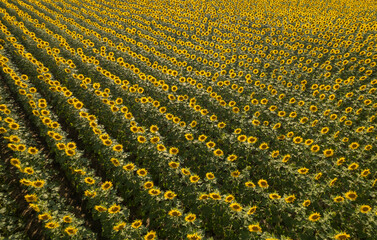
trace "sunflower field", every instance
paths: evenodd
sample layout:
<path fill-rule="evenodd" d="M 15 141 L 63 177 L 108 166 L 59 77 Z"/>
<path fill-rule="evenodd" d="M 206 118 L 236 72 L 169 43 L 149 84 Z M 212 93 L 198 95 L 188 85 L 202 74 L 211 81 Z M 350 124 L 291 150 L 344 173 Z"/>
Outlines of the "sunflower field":
<path fill-rule="evenodd" d="M 329 239 L 377 240 L 377 2 L 373 0 L 356 1 L 352 0 L 275 0 L 128 0 L 0 0 L 0 239 L 41 240 L 79 239 L 202 240 L 314 240 Z"/>

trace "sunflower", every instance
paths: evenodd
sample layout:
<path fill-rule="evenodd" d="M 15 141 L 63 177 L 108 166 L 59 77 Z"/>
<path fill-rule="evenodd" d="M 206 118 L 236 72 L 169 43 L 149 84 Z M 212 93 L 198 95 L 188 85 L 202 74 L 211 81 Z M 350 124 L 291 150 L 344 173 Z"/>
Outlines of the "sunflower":
<path fill-rule="evenodd" d="M 207 136 L 205 135 L 200 135 L 198 138 L 198 139 L 200 142 L 204 142 L 207 138 Z"/>
<path fill-rule="evenodd" d="M 185 134 L 185 136 L 186 140 L 191 141 L 194 139 L 193 135 L 191 134 Z M 208 145 L 207 144 L 207 146 L 208 146 Z"/>
<path fill-rule="evenodd" d="M 210 194 L 210 198 L 212 198 L 214 200 L 220 200 L 221 199 L 221 195 L 217 193 L 210 193 L 209 196 Z"/>
<path fill-rule="evenodd" d="M 180 164 L 177 162 L 169 162 L 169 166 L 174 169 L 178 168 Z"/>
<path fill-rule="evenodd" d="M 286 136 L 288 137 L 286 138 L 292 138 L 294 136 L 294 132 L 288 132 Z"/>
<path fill-rule="evenodd" d="M 79 114 L 81 118 L 82 116 L 84 118 L 88 117 L 88 113 L 82 111 L 81 110 Z"/>
<path fill-rule="evenodd" d="M 112 182 L 108 181 L 104 182 L 101 186 L 102 189 L 106 191 L 107 190 L 108 190 L 113 186 Z"/>
<path fill-rule="evenodd" d="M 111 110 L 112 112 L 116 112 L 119 111 L 119 108 L 115 106 L 111 106 Z"/>
<path fill-rule="evenodd" d="M 311 112 L 315 112 L 319 109 L 314 105 L 311 105 L 309 109 Z"/>
<path fill-rule="evenodd" d="M 124 164 L 123 169 L 126 171 L 132 171 L 135 167 L 136 166 L 132 163 L 129 163 L 125 165 Z"/>
<path fill-rule="evenodd" d="M 252 136 L 248 138 L 247 141 L 249 143 L 255 143 L 257 140 L 257 138 Z"/>
<path fill-rule="evenodd" d="M 15 166 L 19 166 L 21 163 L 19 159 L 17 158 L 12 158 L 10 161 L 11 165 Z"/>
<path fill-rule="evenodd" d="M 132 119 L 133 115 L 132 114 L 128 112 L 129 113 L 125 113 L 124 116 L 126 119 Z"/>
<path fill-rule="evenodd" d="M 42 221 L 50 220 L 52 218 L 50 214 L 48 213 L 42 213 L 44 214 L 39 214 L 38 217 L 39 220 L 44 220 Z"/>
<path fill-rule="evenodd" d="M 196 233 L 192 234 L 187 234 L 187 239 L 190 240 L 200 240 L 203 238 L 201 236 Z"/>
<path fill-rule="evenodd" d="M 71 149 L 67 149 L 69 148 L 65 149 L 65 152 L 67 156 L 74 156 L 76 154 L 75 150 Z"/>
<path fill-rule="evenodd" d="M 242 211 L 243 208 L 242 208 L 240 204 L 236 203 L 232 203 L 231 205 L 230 203 L 230 208 L 234 211 L 238 212 Z"/>
<path fill-rule="evenodd" d="M 138 142 L 141 143 L 145 143 L 146 142 L 146 138 L 143 136 L 138 136 L 137 139 Z"/>
<path fill-rule="evenodd" d="M 178 148 L 174 147 L 173 147 L 169 149 L 169 153 L 173 155 L 174 155 L 178 154 L 179 150 Z"/>
<path fill-rule="evenodd" d="M 365 169 L 361 172 L 361 176 L 363 177 L 367 177 L 371 172 L 370 171 L 370 169 Z"/>
<path fill-rule="evenodd" d="M 278 157 L 279 155 L 279 150 L 275 150 L 277 151 L 273 151 L 271 154 L 271 157 L 274 158 Z"/>
<path fill-rule="evenodd" d="M 330 187 L 332 187 L 338 179 L 339 178 L 335 178 L 331 180 L 329 184 Z"/>
<path fill-rule="evenodd" d="M 170 199 L 170 200 L 174 199 L 177 195 L 172 191 L 168 190 L 169 191 L 166 191 L 164 195 L 165 199 Z"/>
<path fill-rule="evenodd" d="M 160 144 L 158 144 L 156 148 L 157 148 L 157 150 L 162 152 L 165 151 L 166 151 L 166 147 L 164 145 Z"/>
<path fill-rule="evenodd" d="M 36 204 L 29 203 L 29 205 L 34 211 L 39 212 L 40 212 L 40 209 L 38 205 Z"/>
<path fill-rule="evenodd" d="M 199 200 L 204 200 L 208 199 L 209 195 L 207 194 L 202 194 L 199 196 Z"/>
<path fill-rule="evenodd" d="M 298 136 L 293 138 L 293 142 L 296 144 L 300 144 L 303 140 L 303 138 Z"/>
<path fill-rule="evenodd" d="M 0 134 L 6 133 L 7 131 L 4 127 L 0 127 Z"/>
<path fill-rule="evenodd" d="M 356 163 L 352 163 L 348 166 L 348 170 L 355 170 L 360 166 Z"/>
<path fill-rule="evenodd" d="M 305 145 L 309 146 L 315 141 L 312 139 L 309 139 L 305 140 Z"/>
<path fill-rule="evenodd" d="M 156 236 L 156 232 L 154 231 L 150 231 L 144 236 L 144 240 L 154 240 Z"/>
<path fill-rule="evenodd" d="M 314 145 L 311 147 L 311 151 L 314 152 L 318 152 L 320 149 L 319 145 Z"/>
<path fill-rule="evenodd" d="M 67 223 L 71 223 L 72 222 L 72 218 L 69 216 L 67 215 L 63 217 L 63 222 Z"/>
<path fill-rule="evenodd" d="M 360 207 L 360 212 L 363 213 L 368 213 L 372 208 L 368 205 L 363 205 L 361 206 Z"/>
<path fill-rule="evenodd" d="M 196 215 L 191 213 L 190 213 L 186 215 L 185 220 L 187 222 L 194 222 L 196 218 Z"/>
<path fill-rule="evenodd" d="M 240 172 L 237 170 L 232 172 L 231 171 L 231 176 L 235 178 L 239 177 L 240 176 Z"/>
<path fill-rule="evenodd" d="M 341 196 L 335 196 L 337 197 L 333 198 L 334 202 L 338 202 L 337 203 L 345 201 L 343 200 L 345 199 Z"/>
<path fill-rule="evenodd" d="M 145 182 L 143 186 L 144 186 L 145 189 L 149 189 L 153 187 L 154 186 L 153 182 L 149 181 Z"/>
<path fill-rule="evenodd" d="M 114 150 L 112 151 L 121 152 L 123 150 L 123 146 L 120 144 L 116 144 L 118 145 L 114 145 L 112 149 Z"/>
<path fill-rule="evenodd" d="M 155 144 L 159 142 L 160 140 L 161 139 L 157 136 L 155 136 L 151 138 L 150 141 L 152 144 Z M 138 137 L 138 140 L 140 143 L 139 139 Z M 140 140 L 142 140 L 141 138 Z"/>
<path fill-rule="evenodd" d="M 94 198 L 95 197 L 97 193 L 94 191 L 87 190 L 84 192 L 85 196 L 92 198 Z"/>
<path fill-rule="evenodd" d="M 313 222 L 318 221 L 321 217 L 322 216 L 318 213 L 316 212 L 312 214 L 308 217 L 309 220 Z"/>
<path fill-rule="evenodd" d="M 209 180 L 211 180 L 215 178 L 214 174 L 212 172 L 208 172 L 207 174 L 206 172 L 206 178 Z"/>
<path fill-rule="evenodd" d="M 45 224 L 46 229 L 47 228 L 52 229 L 59 227 L 59 223 L 52 221 Z"/>
<path fill-rule="evenodd" d="M 197 175 L 192 175 L 190 178 L 190 182 L 193 183 L 197 183 L 200 179 L 201 178 Z"/>
<path fill-rule="evenodd" d="M 105 146 L 110 146 L 112 143 L 113 142 L 109 139 L 102 141 Z"/>
<path fill-rule="evenodd" d="M 83 103 L 82 102 L 78 102 L 74 104 L 75 109 L 81 109 L 83 107 Z"/>
<path fill-rule="evenodd" d="M 237 137 L 237 140 L 240 142 L 245 142 L 247 140 L 247 136 L 245 135 L 241 135 Z"/>
<path fill-rule="evenodd" d="M 229 203 L 233 201 L 235 198 L 233 195 L 229 195 L 225 198 L 225 202 Z"/>
<path fill-rule="evenodd" d="M 9 141 L 15 143 L 16 143 L 20 142 L 20 138 L 18 136 L 12 135 L 8 137 Z M 1 118 L 0 116 L 0 120 L 1 122 Z"/>
<path fill-rule="evenodd" d="M 140 220 L 135 220 L 131 225 L 131 227 L 135 229 L 139 228 L 142 224 L 142 221 Z"/>
<path fill-rule="evenodd" d="M 276 193 L 271 193 L 273 194 L 269 194 L 269 197 L 272 199 L 279 199 L 282 197 L 280 195 Z"/>
<path fill-rule="evenodd" d="M 17 151 L 18 151 L 22 152 L 26 150 L 26 146 L 24 144 L 21 144 L 17 145 Z"/>
<path fill-rule="evenodd" d="M 95 208 L 96 211 L 101 212 L 106 212 L 107 210 L 107 208 L 100 205 L 96 205 Z"/>
<path fill-rule="evenodd" d="M 264 188 L 268 188 L 269 186 L 267 181 L 263 179 L 260 179 L 258 182 L 259 187 Z"/>
<path fill-rule="evenodd" d="M 238 134 L 237 135 L 241 133 L 242 130 L 239 128 L 238 128 L 234 130 L 234 134 Z"/>
<path fill-rule="evenodd" d="M 294 118 L 297 117 L 297 113 L 295 112 L 291 112 L 289 115 L 290 118 Z"/>
<path fill-rule="evenodd" d="M 214 155 L 218 157 L 222 156 L 224 154 L 222 150 L 220 149 L 215 149 L 217 150 L 213 151 Z"/>
<path fill-rule="evenodd" d="M 340 233 L 334 236 L 335 239 L 338 240 L 345 240 L 351 237 L 350 236 L 350 235 L 344 232 Z"/>
<path fill-rule="evenodd" d="M 45 182 L 44 180 L 37 180 L 32 182 L 32 186 L 37 187 L 35 188 L 40 188 L 44 186 Z"/>
<path fill-rule="evenodd" d="M 137 172 L 138 176 L 145 177 L 147 175 L 148 171 L 145 169 L 144 168 L 137 170 Z"/>
<path fill-rule="evenodd" d="M 342 165 L 345 161 L 346 159 L 344 157 L 340 157 L 342 158 L 337 159 L 337 164 L 338 166 Z"/>
<path fill-rule="evenodd" d="M 111 206 L 108 210 L 108 211 L 110 214 L 114 214 L 119 212 L 121 208 L 119 205 L 114 204 L 114 205 Z"/>
<path fill-rule="evenodd" d="M 197 124 L 197 122 L 195 120 L 191 122 L 190 125 L 193 129 Z"/>
<path fill-rule="evenodd" d="M 302 124 L 306 123 L 309 119 L 306 117 L 304 117 L 300 119 L 300 123 Z"/>
<path fill-rule="evenodd" d="M 116 167 L 120 166 L 120 164 L 119 160 L 115 158 L 111 158 L 110 160 L 112 164 Z"/>
<path fill-rule="evenodd" d="M 375 127 L 374 126 L 370 126 L 366 131 L 368 133 L 370 133 L 374 131 Z"/>
<path fill-rule="evenodd" d="M 350 148 L 354 150 L 356 150 L 360 145 L 356 142 L 354 142 L 350 144 L 349 147 Z"/>
<path fill-rule="evenodd" d="M 259 149 L 263 150 L 267 150 L 269 148 L 268 144 L 264 142 L 265 143 L 262 143 L 259 147 Z"/>
<path fill-rule="evenodd" d="M 247 215 L 251 215 L 255 213 L 257 208 L 257 206 L 253 206 L 252 208 L 251 206 L 247 213 Z"/>
<path fill-rule="evenodd" d="M 19 128 L 19 124 L 15 123 L 11 123 L 9 124 L 9 128 L 11 128 L 13 130 L 18 130 Z"/>
<path fill-rule="evenodd" d="M 6 110 L 7 108 L 8 107 L 4 104 L 1 104 L 0 107 L 0 111 L 2 111 L 2 112 Z"/>
<path fill-rule="evenodd" d="M 70 149 L 76 149 L 76 144 L 74 142 L 70 142 L 66 144 L 66 147 Z"/>
<path fill-rule="evenodd" d="M 245 183 L 245 186 L 248 188 L 255 188 L 255 184 L 253 182 L 249 181 Z"/>
<path fill-rule="evenodd" d="M 254 225 L 249 225 L 248 228 L 250 232 L 262 232 L 262 230 L 260 226 L 258 225 L 260 224 L 252 224 Z"/>
<path fill-rule="evenodd" d="M 85 183 L 86 183 L 90 185 L 94 184 L 95 182 L 95 180 L 93 178 L 89 177 L 88 177 L 84 179 Z"/>
<path fill-rule="evenodd" d="M 331 120 L 336 120 L 337 119 L 337 115 L 335 114 L 331 114 L 330 117 Z"/>
<path fill-rule="evenodd" d="M 182 215 L 182 214 L 179 210 L 175 209 L 173 209 L 169 211 L 168 214 L 170 216 L 174 217 L 178 217 Z"/>
<path fill-rule="evenodd" d="M 323 151 L 323 153 L 325 157 L 329 157 L 333 156 L 334 152 L 334 150 L 332 149 L 327 149 Z"/>
<path fill-rule="evenodd" d="M 293 203 L 294 202 L 296 198 L 295 195 L 289 195 L 291 196 L 287 196 L 285 199 L 286 203 Z"/>
<path fill-rule="evenodd" d="M 191 173 L 188 169 L 184 168 L 181 169 L 182 174 L 186 175 L 187 176 L 191 174 Z"/>
<path fill-rule="evenodd" d="M 125 228 L 126 224 L 125 222 L 122 222 L 118 224 L 113 227 L 114 232 L 115 231 L 119 231 Z"/>
<path fill-rule="evenodd" d="M 306 200 L 301 204 L 305 207 L 308 207 L 311 203 L 311 201 L 310 200 Z"/>
<path fill-rule="evenodd" d="M 29 174 L 30 175 L 34 174 L 34 169 L 30 167 L 25 167 L 27 168 L 24 168 L 23 172 Z"/>
<path fill-rule="evenodd" d="M 364 149 L 366 151 L 370 151 L 372 149 L 372 145 L 369 144 L 365 146 Z"/>
<path fill-rule="evenodd" d="M 304 167 L 305 168 L 301 168 L 297 170 L 299 174 L 303 174 L 303 175 L 308 173 L 309 169 L 308 169 Z"/>
<path fill-rule="evenodd" d="M 58 141 L 62 140 L 63 137 L 59 134 L 57 133 L 53 133 L 52 136 L 52 138 Z M 57 146 L 59 150 L 63 150 L 65 147 L 66 146 L 62 143 L 58 143 Z"/>
<path fill-rule="evenodd" d="M 286 112 L 284 111 L 279 111 L 278 114 L 279 117 L 284 117 L 286 114 Z"/>
<path fill-rule="evenodd" d="M 292 155 L 288 154 L 284 156 L 282 160 L 282 162 L 286 163 L 287 162 L 288 162 L 291 157 L 291 156 Z"/>
<path fill-rule="evenodd" d="M 158 189 L 153 188 L 149 190 L 148 193 L 153 196 L 156 196 L 160 194 L 162 192 Z"/>

